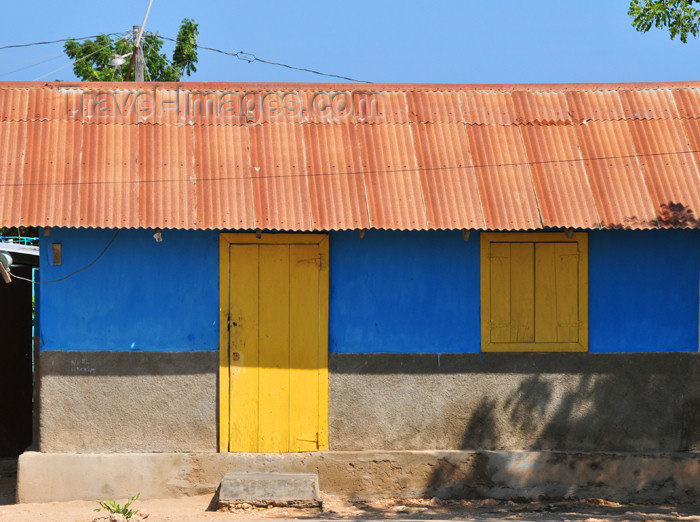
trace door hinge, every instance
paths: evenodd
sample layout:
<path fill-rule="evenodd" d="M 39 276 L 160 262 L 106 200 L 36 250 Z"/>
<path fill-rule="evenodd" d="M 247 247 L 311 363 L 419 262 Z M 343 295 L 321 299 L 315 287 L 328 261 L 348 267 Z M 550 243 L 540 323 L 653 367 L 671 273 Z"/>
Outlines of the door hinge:
<path fill-rule="evenodd" d="M 316 265 L 319 269 L 323 269 L 324 265 L 323 256 L 324 255 L 320 254 L 319 255 L 312 258 L 306 259 L 301 259 L 297 261 L 300 263 L 311 263 Z"/>
<path fill-rule="evenodd" d="M 581 328 L 582 323 L 583 322 L 579 321 L 578 322 L 564 323 L 557 323 L 557 326 L 563 328 Z"/>
<path fill-rule="evenodd" d="M 306 442 L 313 442 L 317 444 L 318 446 L 319 436 L 318 432 L 313 436 L 307 436 L 297 437 L 296 440 L 298 440 Z"/>

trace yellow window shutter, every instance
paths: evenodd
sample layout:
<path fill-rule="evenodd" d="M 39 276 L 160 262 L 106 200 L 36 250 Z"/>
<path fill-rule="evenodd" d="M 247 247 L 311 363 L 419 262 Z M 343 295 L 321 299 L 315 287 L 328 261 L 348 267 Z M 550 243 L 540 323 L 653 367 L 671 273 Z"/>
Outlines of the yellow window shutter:
<path fill-rule="evenodd" d="M 574 233 L 571 237 L 559 232 L 531 233 L 481 233 L 482 258 L 481 298 L 482 302 L 482 351 L 520 352 L 531 351 L 588 351 L 588 288 L 587 233 Z"/>

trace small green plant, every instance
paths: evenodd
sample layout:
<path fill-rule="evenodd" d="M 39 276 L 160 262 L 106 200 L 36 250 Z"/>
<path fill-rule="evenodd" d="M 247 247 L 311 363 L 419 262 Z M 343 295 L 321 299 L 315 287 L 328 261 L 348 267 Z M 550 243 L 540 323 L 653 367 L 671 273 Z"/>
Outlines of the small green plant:
<path fill-rule="evenodd" d="M 132 503 L 140 497 L 140 492 L 131 497 L 125 502 L 124 506 L 122 506 L 114 500 L 109 498 L 105 501 L 99 501 L 100 508 L 95 508 L 94 511 L 99 512 L 103 509 L 113 514 L 123 514 L 127 519 L 138 512 L 135 510 L 129 509 Z"/>

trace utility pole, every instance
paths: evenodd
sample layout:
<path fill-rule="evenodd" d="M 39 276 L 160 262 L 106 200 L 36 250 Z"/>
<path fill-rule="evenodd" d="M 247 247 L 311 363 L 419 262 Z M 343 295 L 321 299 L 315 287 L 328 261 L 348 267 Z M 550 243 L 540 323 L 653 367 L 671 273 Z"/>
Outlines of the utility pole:
<path fill-rule="evenodd" d="M 144 82 L 144 74 L 145 64 L 142 46 L 142 40 L 139 42 L 139 36 L 142 26 L 135 25 L 133 28 L 133 32 L 134 48 L 127 72 L 124 78 L 128 80 L 131 74 L 132 69 L 135 65 L 135 74 L 134 81 Z"/>
<path fill-rule="evenodd" d="M 125 79 L 130 77 L 132 67 L 136 62 L 135 77 L 135 81 L 144 81 L 144 76 L 145 62 L 142 48 L 143 36 L 143 28 L 144 28 L 149 15 L 153 0 L 150 0 L 148 6 L 142 25 L 132 27 L 133 32 L 134 48 Z"/>
<path fill-rule="evenodd" d="M 136 26 L 133 26 L 134 42 L 138 43 L 138 47 L 134 49 L 135 55 L 135 81 L 140 82 L 145 81 L 144 76 L 145 64 L 143 52 L 143 40 L 139 41 L 138 38 L 141 30 L 141 26 L 140 25 Z"/>

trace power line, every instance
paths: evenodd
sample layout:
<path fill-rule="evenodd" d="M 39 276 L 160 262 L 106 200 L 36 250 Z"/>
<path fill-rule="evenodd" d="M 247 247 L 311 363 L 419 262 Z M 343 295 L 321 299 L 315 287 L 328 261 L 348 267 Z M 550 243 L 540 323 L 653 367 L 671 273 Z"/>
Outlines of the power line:
<path fill-rule="evenodd" d="M 314 74 L 329 77 L 333 77 L 359 83 L 374 83 L 367 80 L 362 80 L 346 76 L 327 73 L 307 68 L 298 67 L 278 62 L 271 61 L 259 58 L 251 53 L 247 53 L 242 51 L 238 52 L 231 52 L 218 49 L 197 44 L 197 48 L 203 49 L 238 58 L 249 63 L 257 61 L 263 63 Z M 171 38 L 160 36 L 162 38 L 176 43 L 180 43 L 178 40 Z"/>
<path fill-rule="evenodd" d="M 119 39 L 114 42 L 110 42 L 104 46 L 91 53 L 65 65 L 36 78 L 32 81 L 37 81 L 47 76 L 48 76 L 88 58 L 115 44 L 120 41 L 128 38 L 128 35 Z M 124 34 L 122 33 L 116 33 L 119 34 Z"/>
<path fill-rule="evenodd" d="M 313 74 L 341 79 L 359 83 L 374 83 L 370 81 L 358 79 L 346 76 L 328 73 L 308 68 L 294 66 L 280 62 L 277 62 L 260 58 L 251 53 L 241 52 L 230 52 L 211 47 L 204 46 L 197 44 L 198 48 L 234 57 L 249 63 L 258 62 Z M 79 41 L 98 37 L 104 35 L 93 35 L 77 38 L 69 38 L 50 41 L 44 41 L 21 44 L 15 44 L 0 47 L 1 50 L 59 43 L 65 42 L 70 40 Z M 159 35 L 159 37 L 179 44 L 179 40 Z M 105 33 L 104 36 L 112 36 L 125 34 L 122 32 Z M 66 67 L 62 67 L 36 79 L 35 81 L 49 75 Z"/>
<path fill-rule="evenodd" d="M 17 44 L 9 45 L 0 47 L 0 50 L 15 48 L 19 48 L 26 47 L 49 44 L 65 42 L 70 40 L 74 40 L 76 41 L 89 39 L 94 38 L 101 36 L 111 36 L 123 34 L 123 32 L 117 32 L 113 33 L 107 33 L 103 35 L 95 35 L 77 38 L 69 38 L 57 40 L 49 41 L 31 42 L 33 43 Z"/>
<path fill-rule="evenodd" d="M 436 167 L 425 167 L 398 169 L 348 171 L 342 172 L 328 172 L 300 174 L 263 175 L 254 177 L 248 176 L 233 176 L 210 178 L 149 180 L 121 180 L 91 181 L 48 183 L 10 183 L 0 184 L 0 187 L 47 187 L 70 186 L 95 186 L 133 184 L 158 184 L 163 183 L 206 182 L 247 180 L 303 178 L 308 177 L 326 177 L 352 175 L 368 175 L 433 171 L 468 170 L 486 168 L 495 168 L 542 165 L 564 163 L 572 163 L 594 161 L 607 161 L 617 159 L 631 159 L 645 157 L 654 157 L 675 156 L 700 153 L 700 150 L 689 150 L 687 151 L 677 151 L 584 158 L 578 158 L 547 160 L 527 162 L 518 162 L 472 165 L 463 165 Z"/>
<path fill-rule="evenodd" d="M 169 60 L 165 56 L 161 56 L 165 61 L 167 67 L 177 74 L 177 75 L 179 79 L 182 75 L 182 71 L 178 71 Z M 158 54 L 148 42 L 144 38 L 143 43 L 147 45 L 148 49 L 154 54 Z M 146 64 L 147 66 L 147 61 Z"/>
<path fill-rule="evenodd" d="M 14 62 L 10 63 L 0 66 L 0 70 L 8 69 L 16 66 L 20 66 L 31 63 L 46 59 L 60 56 L 64 55 L 64 51 L 57 53 L 53 53 L 33 58 Z"/>
<path fill-rule="evenodd" d="M 18 276 L 10 272 L 10 275 L 14 278 L 29 282 L 40 285 L 45 284 L 50 284 L 60 282 L 65 280 L 89 268 L 95 264 L 107 251 L 116 239 L 121 230 L 122 229 L 117 229 L 117 230 L 108 243 L 105 247 L 95 259 L 87 265 L 67 275 L 57 279 L 48 281 L 35 281 L 31 279 Z"/>
<path fill-rule="evenodd" d="M 11 68 L 12 66 L 24 64 L 28 63 L 30 64 L 19 68 L 0 74 L 0 76 L 4 76 L 22 71 L 54 60 L 64 55 L 64 52 L 54 54 L 50 55 L 46 55 L 38 58 L 13 63 L 6 66 L 0 67 L 0 69 L 4 69 Z"/>

